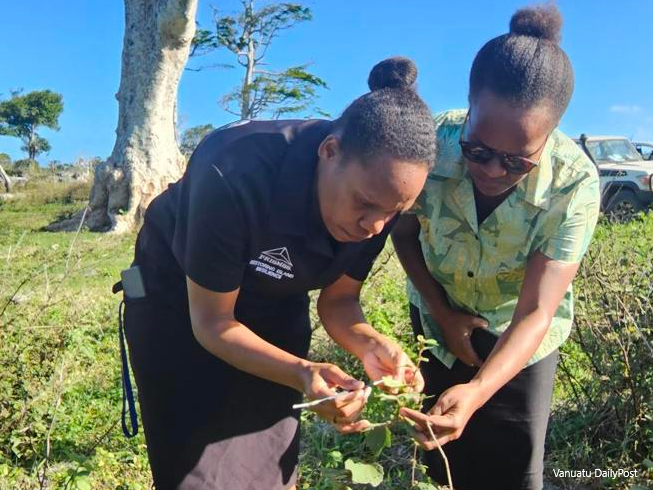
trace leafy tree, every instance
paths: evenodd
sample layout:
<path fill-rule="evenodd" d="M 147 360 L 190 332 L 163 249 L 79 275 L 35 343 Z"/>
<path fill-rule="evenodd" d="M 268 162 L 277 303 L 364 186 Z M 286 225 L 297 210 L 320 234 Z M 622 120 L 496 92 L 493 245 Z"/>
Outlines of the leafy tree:
<path fill-rule="evenodd" d="M 187 157 L 189 157 L 204 136 L 215 129 L 212 124 L 205 124 L 192 127 L 185 130 L 182 134 L 180 144 L 180 151 Z"/>
<path fill-rule="evenodd" d="M 10 136 L 20 138 L 23 143 L 22 150 L 28 152 L 28 160 L 34 160 L 38 154 L 49 151 L 51 147 L 48 141 L 35 132 L 41 125 L 54 130 L 59 130 L 58 119 L 63 109 L 62 95 L 48 90 L 43 91 L 36 91 L 23 95 L 18 91 L 14 91 L 11 98 L 0 103 L 0 135 Z"/>
<path fill-rule="evenodd" d="M 312 14 L 309 8 L 295 3 L 270 3 L 257 11 L 254 6 L 254 0 L 241 0 L 242 12 L 233 16 L 221 16 L 217 9 L 213 10 L 213 30 L 198 29 L 194 38 L 191 50 L 191 56 L 202 56 L 221 48 L 225 48 L 233 54 L 236 62 L 244 71 L 242 83 L 224 96 L 221 100 L 221 105 L 226 111 L 243 119 L 254 119 L 266 112 L 275 118 L 290 114 L 306 112 L 314 112 L 325 115 L 323 111 L 313 106 L 319 88 L 327 88 L 326 82 L 308 71 L 308 63 L 277 71 L 269 70 L 264 60 L 273 41 L 281 32 L 290 28 L 299 23 L 311 20 Z M 236 65 L 218 64 L 211 67 L 234 68 Z M 201 70 L 207 66 L 195 70 Z"/>

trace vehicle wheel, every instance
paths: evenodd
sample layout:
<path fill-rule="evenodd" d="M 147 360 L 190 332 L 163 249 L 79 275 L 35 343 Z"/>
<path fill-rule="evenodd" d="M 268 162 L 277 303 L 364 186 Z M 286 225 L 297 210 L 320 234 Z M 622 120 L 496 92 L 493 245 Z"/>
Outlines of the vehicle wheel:
<path fill-rule="evenodd" d="M 643 210 L 643 207 L 632 191 L 622 190 L 617 192 L 607 199 L 604 213 L 611 221 L 620 222 L 624 222 L 633 218 L 639 211 Z"/>

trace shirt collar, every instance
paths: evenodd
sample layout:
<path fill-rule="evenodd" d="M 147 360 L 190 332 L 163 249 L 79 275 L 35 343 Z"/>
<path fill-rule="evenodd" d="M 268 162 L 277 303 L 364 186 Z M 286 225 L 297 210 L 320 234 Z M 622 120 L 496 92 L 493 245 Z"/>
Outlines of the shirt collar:
<path fill-rule="evenodd" d="M 320 144 L 332 129 L 332 122 L 323 120 L 310 120 L 293 125 L 287 137 L 291 141 L 280 167 L 280 171 L 273 185 L 270 225 L 274 230 L 284 234 L 306 237 L 310 247 L 316 251 L 329 256 L 334 256 L 330 240 L 330 236 L 324 224 L 320 212 L 316 186 L 316 172 L 318 160 L 317 150 Z"/>
<path fill-rule="evenodd" d="M 556 138 L 555 131 L 549 137 L 546 143 L 538 164 L 518 185 L 516 191 L 518 196 L 531 204 L 544 210 L 548 210 L 550 205 L 551 195 L 551 189 L 553 180 L 552 153 L 556 144 L 555 140 Z"/>

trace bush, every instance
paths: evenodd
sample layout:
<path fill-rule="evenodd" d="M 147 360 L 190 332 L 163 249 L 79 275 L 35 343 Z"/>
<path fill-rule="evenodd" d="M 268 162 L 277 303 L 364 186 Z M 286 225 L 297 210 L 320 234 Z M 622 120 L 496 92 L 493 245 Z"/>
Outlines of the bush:
<path fill-rule="evenodd" d="M 0 164 L 4 169 L 6 171 L 11 168 L 12 164 L 12 161 L 10 156 L 6 153 L 0 153 Z"/>
<path fill-rule="evenodd" d="M 580 269 L 575 283 L 576 303 L 575 327 L 569 340 L 563 345 L 558 373 L 558 386 L 561 391 L 552 415 L 548 462 L 549 467 L 561 469 L 615 469 L 638 470 L 641 479 L 604 479 L 600 488 L 627 488 L 636 483 L 652 483 L 650 469 L 653 465 L 653 332 L 653 288 L 650 283 L 653 272 L 653 255 L 649 237 L 653 235 L 653 214 L 624 225 L 604 225 L 599 228 L 594 242 Z M 570 488 L 578 488 L 579 481 L 558 480 L 561 485 L 573 484 Z M 596 483 L 596 478 L 583 483 Z"/>
<path fill-rule="evenodd" d="M 12 175 L 25 176 L 29 177 L 38 175 L 42 172 L 37 161 L 28 159 L 22 159 L 14 161 L 11 169 Z"/>
<path fill-rule="evenodd" d="M 25 204 L 35 206 L 57 203 L 66 204 L 87 201 L 89 197 L 92 182 L 79 181 L 63 182 L 54 181 L 50 178 L 46 178 L 30 181 L 25 188 L 27 194 L 24 199 Z"/>

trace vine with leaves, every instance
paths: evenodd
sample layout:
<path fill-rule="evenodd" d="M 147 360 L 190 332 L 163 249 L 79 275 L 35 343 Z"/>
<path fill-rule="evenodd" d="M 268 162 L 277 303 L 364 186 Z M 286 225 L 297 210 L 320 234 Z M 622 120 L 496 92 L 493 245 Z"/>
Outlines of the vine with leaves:
<path fill-rule="evenodd" d="M 384 481 L 384 469 L 377 461 L 383 450 L 392 446 L 393 432 L 408 424 L 409 430 L 413 430 L 414 422 L 401 416 L 400 409 L 404 407 L 419 409 L 428 396 L 414 392 L 410 386 L 399 380 L 387 376 L 370 384 L 365 388 L 380 400 L 393 405 L 392 414 L 388 419 L 373 423 L 364 430 L 364 444 L 369 452 L 371 461 L 366 461 L 356 458 L 350 458 L 344 461 L 344 468 L 326 468 L 322 472 L 336 490 L 351 490 L 350 484 L 378 486 Z M 413 441 L 411 484 L 413 488 L 420 490 L 434 490 L 438 488 L 428 481 L 418 481 L 417 473 L 419 469 L 424 479 L 426 468 L 418 463 L 418 443 Z M 435 344 L 435 341 L 419 335 L 417 341 L 416 367 L 418 370 L 422 362 L 429 362 L 423 353 Z M 427 427 L 430 438 L 434 441 L 445 464 L 448 482 L 448 489 L 453 490 L 452 478 L 447 457 L 436 436 L 430 423 Z M 342 396 L 349 392 L 343 391 L 336 395 L 295 405 L 294 409 L 305 409 Z M 379 390 L 381 384 L 388 392 Z"/>

